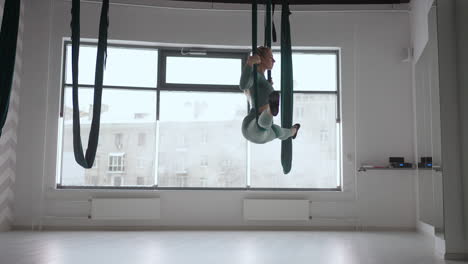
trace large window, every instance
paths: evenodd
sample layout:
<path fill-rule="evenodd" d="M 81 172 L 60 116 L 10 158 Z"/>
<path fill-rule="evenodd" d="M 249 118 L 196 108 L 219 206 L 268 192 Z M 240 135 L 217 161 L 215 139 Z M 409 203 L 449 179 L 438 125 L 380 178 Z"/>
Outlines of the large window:
<path fill-rule="evenodd" d="M 238 87 L 241 70 L 248 54 L 244 51 L 219 50 L 190 54 L 174 49 L 136 46 L 109 46 L 102 99 L 101 122 L 97 159 L 101 164 L 87 171 L 76 164 L 73 153 L 71 73 L 71 43 L 65 43 L 62 110 L 61 119 L 63 124 L 62 165 L 59 186 L 63 188 L 155 188 L 288 189 L 316 189 L 339 190 L 341 185 L 340 158 L 340 132 L 338 74 L 339 63 L 337 51 L 293 52 L 294 84 L 294 123 L 302 123 L 300 134 L 293 142 L 293 169 L 287 176 L 282 173 L 280 157 L 281 145 L 279 140 L 262 145 L 251 144 L 244 139 L 241 132 L 241 124 L 248 110 L 247 100 Z M 79 99 L 82 142 L 86 149 L 92 117 L 94 72 L 96 49 L 95 44 L 82 44 L 80 52 L 79 77 Z M 276 65 L 272 73 L 275 90 L 280 88 L 280 55 L 275 53 Z M 274 121 L 280 125 L 280 115 Z"/>
<path fill-rule="evenodd" d="M 301 123 L 300 135 L 293 141 L 293 159 L 291 172 L 287 175 L 282 175 L 281 158 L 280 153 L 281 145 L 280 141 L 275 141 L 268 144 L 251 146 L 251 180 L 250 185 L 254 187 L 295 188 L 335 188 L 340 185 L 341 180 L 340 163 L 340 128 L 338 78 L 338 53 L 334 51 L 301 52 L 297 51 L 293 53 L 293 70 L 294 96 L 293 123 Z M 272 72 L 272 79 L 276 90 L 280 90 L 281 78 L 281 58 L 280 53 L 274 52 L 276 62 Z M 280 124 L 281 116 L 280 113 L 275 119 L 275 123 Z"/>
<path fill-rule="evenodd" d="M 145 184 L 151 186 L 156 185 L 154 163 L 150 162 L 142 163 L 137 160 L 143 158 L 153 161 L 156 157 L 157 113 L 157 87 L 158 49 L 139 47 L 109 46 L 105 73 L 102 99 L 100 132 L 98 149 L 96 156 L 102 163 L 97 167 L 91 170 L 86 170 L 76 164 L 73 153 L 71 67 L 71 46 L 66 43 L 65 66 L 63 81 L 63 102 L 62 106 L 63 134 L 62 166 L 61 181 L 61 186 L 136 186 L 143 181 L 137 177 L 143 177 Z M 93 89 L 96 52 L 96 45 L 83 45 L 80 50 L 79 77 L 79 100 L 82 142 L 86 150 L 92 117 L 93 105 Z"/>

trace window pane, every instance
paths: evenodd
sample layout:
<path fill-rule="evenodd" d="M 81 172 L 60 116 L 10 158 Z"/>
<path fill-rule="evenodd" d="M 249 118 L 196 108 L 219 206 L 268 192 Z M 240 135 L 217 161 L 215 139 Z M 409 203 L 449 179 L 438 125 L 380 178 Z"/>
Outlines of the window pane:
<path fill-rule="evenodd" d="M 72 117 L 72 97 L 71 88 L 65 88 L 63 152 L 62 161 L 62 185 L 86 186 L 90 185 L 109 186 L 133 186 L 138 184 L 138 177 L 143 177 L 145 185 L 154 185 L 155 136 L 156 132 L 156 91 L 140 91 L 104 89 L 102 98 L 100 136 L 96 157 L 101 163 L 92 169 L 86 170 L 79 166 L 74 159 L 73 148 Z M 87 147 L 93 107 L 93 93 L 92 89 L 81 88 L 79 98 L 81 122 L 81 133 L 84 151 Z M 140 145 L 139 138 L 141 134 L 145 134 L 145 141 Z M 143 164 L 137 160 L 144 158 L 148 161 Z M 137 118 L 135 114 L 141 114 L 145 118 Z"/>
<path fill-rule="evenodd" d="M 293 140 L 293 153 L 292 170 L 288 175 L 284 175 L 282 171 L 281 160 L 281 141 L 277 140 L 263 145 L 251 144 L 252 155 L 251 170 L 251 187 L 258 187 L 287 188 L 335 188 L 341 184 L 336 182 L 339 174 L 338 159 L 338 142 L 337 137 L 338 129 L 335 121 L 336 111 L 336 95 L 304 94 L 295 94 L 294 103 L 294 123 L 301 123 L 301 128 L 296 139 Z M 274 122 L 278 125 L 280 119 L 276 118 Z"/>
<path fill-rule="evenodd" d="M 158 55 L 157 50 L 153 49 L 135 48 L 127 48 L 107 47 L 107 59 L 104 74 L 104 85 L 117 86 L 156 87 L 157 79 L 157 69 Z M 97 51 L 97 47 L 93 46 L 86 46 L 82 45 L 80 49 L 79 68 L 79 84 L 91 85 L 94 84 Z M 72 83 L 71 52 L 71 45 L 67 45 L 66 81 L 67 85 Z"/>
<path fill-rule="evenodd" d="M 172 57 L 168 56 L 166 66 L 166 83 L 191 84 L 231 85 L 238 85 L 241 72 L 241 59 L 221 58 L 191 57 Z"/>
<path fill-rule="evenodd" d="M 246 142 L 241 133 L 241 123 L 246 113 L 246 100 L 244 95 L 239 93 L 192 92 L 161 92 L 160 123 L 158 185 L 164 187 L 246 187 Z"/>
<path fill-rule="evenodd" d="M 303 53 L 293 52 L 292 58 L 293 62 L 293 79 L 294 91 L 337 91 L 337 55 L 324 53 L 322 54 Z M 274 57 L 276 61 L 275 65 L 272 71 L 272 76 L 275 90 L 280 90 L 281 86 L 281 58 L 280 53 L 275 52 Z"/>

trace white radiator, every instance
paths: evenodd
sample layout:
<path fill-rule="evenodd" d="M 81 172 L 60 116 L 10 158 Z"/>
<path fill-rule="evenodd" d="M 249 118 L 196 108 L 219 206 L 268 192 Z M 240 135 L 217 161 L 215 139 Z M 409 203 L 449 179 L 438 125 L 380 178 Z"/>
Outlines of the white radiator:
<path fill-rule="evenodd" d="M 91 213 L 90 218 L 97 220 L 149 220 L 160 219 L 160 198 L 93 198 L 91 201 Z"/>
<path fill-rule="evenodd" d="M 291 221 L 302 221 L 309 220 L 309 200 L 283 200 L 261 199 L 245 199 L 244 202 L 243 212 L 245 220 L 268 220 Z"/>

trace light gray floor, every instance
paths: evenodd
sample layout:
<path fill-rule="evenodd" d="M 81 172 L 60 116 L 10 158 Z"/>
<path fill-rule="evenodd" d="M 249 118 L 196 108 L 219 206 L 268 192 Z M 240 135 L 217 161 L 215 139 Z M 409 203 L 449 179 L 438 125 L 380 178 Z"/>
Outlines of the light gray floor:
<path fill-rule="evenodd" d="M 235 264 L 338 264 L 413 264 L 468 263 L 468 262 L 445 261 L 434 254 L 433 244 L 426 236 L 413 232 L 362 232 L 296 231 L 136 231 L 88 231 L 66 232 L 15 232 L 0 233 L 0 264 L 135 264 L 157 263 L 172 264 Z"/>

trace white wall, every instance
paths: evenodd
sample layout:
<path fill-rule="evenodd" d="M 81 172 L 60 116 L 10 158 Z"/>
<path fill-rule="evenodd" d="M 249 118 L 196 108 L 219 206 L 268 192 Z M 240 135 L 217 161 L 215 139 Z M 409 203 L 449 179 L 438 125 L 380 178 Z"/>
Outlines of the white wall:
<path fill-rule="evenodd" d="M 438 73 L 437 18 L 437 11 L 432 0 L 416 0 L 411 2 L 411 11 L 410 18 L 411 24 L 412 46 L 414 51 L 414 57 L 412 61 L 414 77 L 413 82 L 414 99 L 415 133 L 415 159 L 418 160 L 422 157 L 432 157 L 434 166 L 441 166 L 440 125 L 439 84 Z M 441 179 L 441 173 L 432 171 L 422 170 L 417 170 L 418 183 L 416 186 L 417 196 L 418 220 L 423 221 L 436 227 L 439 229 L 443 228 L 443 211 L 441 198 L 439 194 L 442 192 Z"/>
<path fill-rule="evenodd" d="M 18 178 L 16 186 L 17 197 L 15 201 L 16 215 L 15 226 L 39 225 L 42 219 L 44 225 L 133 225 L 138 224 L 176 226 L 235 226 L 258 225 L 346 226 L 355 225 L 411 228 L 415 226 L 414 173 L 410 171 L 377 171 L 357 173 L 357 168 L 363 162 L 387 162 L 389 156 L 404 156 L 410 163 L 414 157 L 411 76 L 411 64 L 403 62 L 403 50 L 410 46 L 409 16 L 407 12 L 400 11 L 384 12 L 295 12 L 291 18 L 294 45 L 340 47 L 342 52 L 343 170 L 344 192 L 297 192 L 211 191 L 120 191 L 54 190 L 60 87 L 61 39 L 69 36 L 70 10 L 70 1 L 53 1 L 52 16 L 48 5 L 29 0 L 26 11 L 25 51 L 26 55 L 25 80 L 21 95 L 25 102 L 20 111 L 21 118 L 18 151 Z M 230 45 L 250 47 L 250 11 L 190 10 L 111 5 L 109 38 L 115 40 L 143 41 L 154 43 L 165 43 L 211 45 Z M 88 215 L 89 205 L 86 199 L 91 195 L 106 196 L 115 195 L 124 196 L 156 196 L 161 198 L 161 220 L 149 223 L 122 222 L 116 223 L 100 222 L 94 223 L 84 218 Z M 242 217 L 242 198 L 293 198 L 310 199 L 313 219 L 304 223 L 291 223 L 243 222 Z M 82 19 L 81 34 L 83 38 L 96 38 L 100 5 L 82 3 Z"/>
<path fill-rule="evenodd" d="M 467 96 L 466 89 L 467 81 L 466 77 L 468 56 L 466 49 L 468 39 L 466 33 L 468 22 L 468 1 L 437 0 L 438 12 L 439 61 L 440 83 L 441 128 L 442 141 L 443 173 L 445 237 L 446 243 L 446 257 L 451 258 L 468 257 L 468 248 L 466 215 L 468 211 L 467 204 L 467 184 L 466 180 L 468 171 L 466 165 L 467 150 L 466 145 L 466 127 L 467 111 L 466 104 Z"/>
<path fill-rule="evenodd" d="M 412 0 L 410 3 L 411 15 L 410 15 L 412 38 L 412 44 L 414 55 L 414 61 L 418 61 L 419 57 L 423 51 L 429 38 L 428 25 L 428 13 L 434 2 L 434 0 Z"/>
<path fill-rule="evenodd" d="M 468 2 L 464 1 L 456 1 L 456 23 L 457 45 L 457 77 L 459 93 L 458 103 L 459 103 L 461 133 L 462 153 L 461 157 L 462 171 L 463 192 L 464 198 L 463 202 L 464 208 L 464 229 L 465 238 L 467 241 L 468 233 L 468 108 L 467 103 L 468 97 L 468 93 L 467 89 L 468 85 L 468 77 L 466 73 L 468 72 L 468 37 L 466 33 L 468 28 Z"/>
<path fill-rule="evenodd" d="M 14 218 L 13 207 L 13 202 L 14 198 L 13 187 L 16 176 L 16 157 L 17 135 L 20 85 L 21 81 L 22 51 L 22 47 L 24 25 L 23 21 L 24 15 L 24 4 L 21 2 L 20 18 L 17 43 L 14 74 L 7 119 L 2 130 L 2 135 L 0 138 L 0 231 L 10 230 Z M 2 21 L 3 9 L 5 0 L 0 0 L 0 21 Z"/>

